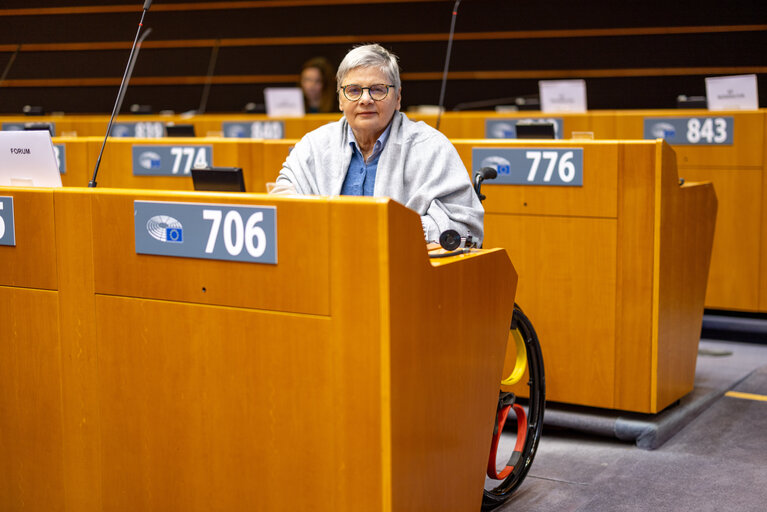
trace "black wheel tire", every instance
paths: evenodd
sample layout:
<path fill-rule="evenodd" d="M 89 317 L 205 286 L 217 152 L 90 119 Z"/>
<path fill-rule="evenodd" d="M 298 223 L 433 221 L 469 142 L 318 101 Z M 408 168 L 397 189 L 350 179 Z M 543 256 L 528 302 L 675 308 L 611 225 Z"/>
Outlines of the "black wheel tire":
<path fill-rule="evenodd" d="M 507 502 L 522 483 L 529 471 L 537 450 L 542 430 L 545 407 L 545 377 L 543 357 L 538 338 L 533 325 L 518 305 L 514 303 L 514 310 L 511 325 L 511 330 L 518 329 L 523 339 L 527 352 L 529 399 L 527 417 L 527 429 L 525 442 L 519 461 L 509 475 L 495 487 L 489 490 L 484 490 L 482 510 L 490 510 Z"/>

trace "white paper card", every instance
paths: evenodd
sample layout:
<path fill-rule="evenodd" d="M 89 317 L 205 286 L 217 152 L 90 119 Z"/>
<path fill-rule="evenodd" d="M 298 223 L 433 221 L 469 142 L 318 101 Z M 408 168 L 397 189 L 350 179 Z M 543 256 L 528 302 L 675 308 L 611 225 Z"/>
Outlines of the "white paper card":
<path fill-rule="evenodd" d="M 708 109 L 712 111 L 731 110 L 758 110 L 758 102 L 757 79 L 755 74 L 741 75 L 718 77 L 708 77 L 705 79 Z"/>
<path fill-rule="evenodd" d="M 586 93 L 586 85 L 584 80 L 580 79 L 576 80 L 539 81 L 539 92 L 540 96 L 541 110 L 548 113 L 563 112 L 586 112 L 587 108 Z"/>
<path fill-rule="evenodd" d="M 266 112 L 268 117 L 300 117 L 305 114 L 304 105 L 303 94 L 301 89 L 297 87 L 289 88 L 280 88 L 268 87 L 264 89 Z"/>

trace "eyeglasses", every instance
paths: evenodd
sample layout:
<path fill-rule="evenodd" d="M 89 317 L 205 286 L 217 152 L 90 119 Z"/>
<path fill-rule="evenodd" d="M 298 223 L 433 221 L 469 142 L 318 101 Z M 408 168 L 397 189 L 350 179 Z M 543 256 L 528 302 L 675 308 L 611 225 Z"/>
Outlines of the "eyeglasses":
<path fill-rule="evenodd" d="M 389 88 L 392 87 L 396 87 L 394 85 L 380 84 L 375 84 L 368 87 L 363 87 L 357 84 L 349 84 L 340 88 L 348 101 L 357 101 L 362 97 L 364 90 L 368 90 L 371 98 L 375 101 L 379 101 L 383 100 L 387 97 Z"/>

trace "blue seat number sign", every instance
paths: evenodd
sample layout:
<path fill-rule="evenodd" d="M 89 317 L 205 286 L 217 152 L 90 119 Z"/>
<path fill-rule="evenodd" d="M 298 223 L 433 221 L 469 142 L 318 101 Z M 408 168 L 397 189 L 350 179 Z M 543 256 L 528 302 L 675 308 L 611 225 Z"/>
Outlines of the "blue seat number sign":
<path fill-rule="evenodd" d="M 486 181 L 486 184 L 521 185 L 582 186 L 583 182 L 583 148 L 472 148 L 472 168 L 475 172 L 484 167 L 494 167 L 497 172 L 497 179 Z"/>
<path fill-rule="evenodd" d="M 651 139 L 662 138 L 671 145 L 732 145 L 734 136 L 733 129 L 733 116 L 722 116 L 720 117 L 678 117 L 644 118 L 644 139 Z"/>
<path fill-rule="evenodd" d="M 138 201 L 134 202 L 135 253 L 168 256 L 273 264 L 277 264 L 276 208 L 272 206 L 258 206 Z"/>
<path fill-rule="evenodd" d="M 0 245 L 9 246 L 16 246 L 15 237 L 14 209 L 13 206 L 13 197 L 5 196 L 0 196 Z"/>
<path fill-rule="evenodd" d="M 235 138 L 277 139 L 283 139 L 285 131 L 284 126 L 284 121 L 264 121 L 242 122 L 225 122 L 222 123 L 222 129 L 224 137 Z"/>
<path fill-rule="evenodd" d="M 192 168 L 205 167 L 210 166 L 212 161 L 212 146 L 208 145 L 132 145 L 132 160 L 133 174 L 143 176 L 189 176 Z"/>
<path fill-rule="evenodd" d="M 113 124 L 110 135 L 113 137 L 124 138 L 130 137 L 141 138 L 161 138 L 165 136 L 165 132 L 164 123 L 151 121 L 149 122 L 119 122 Z"/>

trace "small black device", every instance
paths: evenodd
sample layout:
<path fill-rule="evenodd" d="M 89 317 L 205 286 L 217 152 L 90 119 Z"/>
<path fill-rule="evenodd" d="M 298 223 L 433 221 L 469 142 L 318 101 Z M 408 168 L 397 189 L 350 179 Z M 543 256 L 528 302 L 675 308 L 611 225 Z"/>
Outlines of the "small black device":
<path fill-rule="evenodd" d="M 677 96 L 676 104 L 676 108 L 689 109 L 707 108 L 707 96 L 688 96 L 683 94 Z"/>
<path fill-rule="evenodd" d="M 51 137 L 55 137 L 55 132 L 53 123 L 47 123 L 44 122 L 40 123 L 25 123 L 24 128 L 25 131 L 33 130 L 50 131 Z"/>
<path fill-rule="evenodd" d="M 204 168 L 192 168 L 191 172 L 194 190 L 199 191 L 234 192 L 245 192 L 245 187 L 242 168 L 234 167 L 208 167 Z"/>
<path fill-rule="evenodd" d="M 194 125 L 190 124 L 165 124 L 165 132 L 167 137 L 196 137 Z"/>
<path fill-rule="evenodd" d="M 516 137 L 519 139 L 555 139 L 555 125 L 550 122 L 518 122 L 515 127 L 516 129 Z"/>
<path fill-rule="evenodd" d="M 537 111 L 541 109 L 540 100 L 538 95 L 530 95 L 526 96 L 521 96 L 514 98 L 514 103 L 518 110 L 523 111 Z"/>

